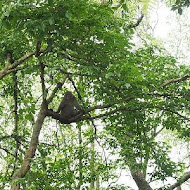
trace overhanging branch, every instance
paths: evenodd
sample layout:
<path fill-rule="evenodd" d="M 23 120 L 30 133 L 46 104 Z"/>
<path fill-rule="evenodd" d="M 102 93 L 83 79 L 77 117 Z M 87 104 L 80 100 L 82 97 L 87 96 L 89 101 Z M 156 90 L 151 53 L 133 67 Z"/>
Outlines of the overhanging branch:
<path fill-rule="evenodd" d="M 164 82 L 164 83 L 160 86 L 164 88 L 165 87 L 173 83 L 181 82 L 189 79 L 190 77 L 190 75 L 185 75 L 185 76 L 178 78 L 174 79 L 170 79 L 170 80 Z"/>
<path fill-rule="evenodd" d="M 15 71 L 17 67 L 30 58 L 37 53 L 35 52 L 37 51 L 32 51 L 34 52 L 31 52 L 25 55 L 18 60 L 16 61 L 8 67 L 6 67 L 0 71 L 0 80 L 8 74 L 13 72 Z M 40 51 L 40 56 L 44 55 L 44 54 L 48 53 L 48 50 L 47 49 L 45 50 Z"/>
<path fill-rule="evenodd" d="M 177 182 L 172 185 L 171 185 L 169 189 L 172 190 L 176 188 L 177 187 L 178 187 L 188 180 L 190 177 L 190 172 L 185 173 L 182 177 L 179 178 Z"/>
<path fill-rule="evenodd" d="M 161 110 L 173 113 L 173 114 L 177 115 L 182 118 L 188 121 L 190 121 L 190 118 L 186 117 L 187 116 L 182 115 L 176 111 L 170 110 L 172 109 L 164 108 L 160 108 Z"/>

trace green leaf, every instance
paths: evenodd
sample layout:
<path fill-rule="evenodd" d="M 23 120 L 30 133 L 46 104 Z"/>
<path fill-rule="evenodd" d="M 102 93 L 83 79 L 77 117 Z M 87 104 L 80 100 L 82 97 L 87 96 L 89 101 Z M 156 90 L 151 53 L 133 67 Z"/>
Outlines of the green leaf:
<path fill-rule="evenodd" d="M 53 5 L 53 0 L 48 0 L 48 3 L 50 6 Z"/>
<path fill-rule="evenodd" d="M 50 25 L 56 24 L 55 23 L 54 18 L 52 17 L 51 16 L 48 20 Z"/>
<path fill-rule="evenodd" d="M 127 89 L 131 87 L 131 86 L 129 83 L 125 83 L 125 86 Z"/>
<path fill-rule="evenodd" d="M 182 8 L 178 8 L 178 12 L 181 16 L 182 14 Z"/>
<path fill-rule="evenodd" d="M 72 20 L 72 13 L 67 11 L 65 14 L 66 17 L 70 20 Z"/>

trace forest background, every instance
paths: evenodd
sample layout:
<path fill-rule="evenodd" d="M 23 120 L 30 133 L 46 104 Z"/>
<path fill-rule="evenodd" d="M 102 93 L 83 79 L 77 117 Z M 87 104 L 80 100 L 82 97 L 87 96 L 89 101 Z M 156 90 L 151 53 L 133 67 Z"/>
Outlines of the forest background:
<path fill-rule="evenodd" d="M 155 13 L 160 19 L 163 15 L 154 9 L 161 1 L 141 0 L 128 1 L 124 0 L 115 1 L 75 0 L 11 0 L 7 1 L 1 0 L 0 5 L 0 114 L 1 129 L 0 134 L 0 188 L 16 190 L 23 189 L 43 189 L 47 190 L 60 189 L 112 189 L 116 190 L 131 189 L 147 190 L 158 189 L 185 189 L 190 187 L 188 181 L 190 177 L 190 152 L 189 148 L 190 132 L 189 124 L 190 120 L 190 87 L 189 83 L 190 73 L 188 58 L 189 38 L 188 8 L 190 4 L 188 0 L 164 1 L 164 5 L 171 9 L 172 19 L 180 21 L 180 27 L 174 28 L 166 43 L 154 37 L 158 20 L 150 17 Z M 66 91 L 72 91 L 82 108 L 82 112 L 66 121 L 56 111 Z"/>

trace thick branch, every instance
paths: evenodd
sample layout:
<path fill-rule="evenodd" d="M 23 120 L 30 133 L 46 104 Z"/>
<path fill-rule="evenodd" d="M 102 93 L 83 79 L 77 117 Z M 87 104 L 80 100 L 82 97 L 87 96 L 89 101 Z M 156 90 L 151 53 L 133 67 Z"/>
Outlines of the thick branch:
<path fill-rule="evenodd" d="M 31 52 L 25 55 L 18 60 L 13 63 L 14 64 L 7 66 L 9 67 L 6 67 L 0 71 L 0 80 L 8 74 L 15 71 L 15 67 L 16 68 L 31 57 L 36 54 L 36 51 L 32 51 L 34 52 Z M 40 56 L 41 56 L 49 52 L 47 48 L 46 50 L 41 50 L 40 52 Z"/>
<path fill-rule="evenodd" d="M 65 124 L 69 124 L 73 122 L 77 122 L 76 121 L 72 121 L 65 119 L 62 117 L 61 116 L 59 113 L 55 112 L 52 110 L 48 109 L 47 112 L 47 116 L 49 116 L 56 120 L 58 120 L 60 123 Z"/>
<path fill-rule="evenodd" d="M 18 60 L 13 63 L 14 64 L 7 66 L 9 67 L 6 67 L 2 70 L 0 72 L 0 79 L 1 79 L 8 74 L 14 71 L 14 69 L 28 59 L 34 55 L 35 55 L 35 52 L 31 52 L 27 54 Z"/>
<path fill-rule="evenodd" d="M 40 56 L 41 42 L 42 41 L 38 40 L 36 45 L 36 49 L 35 56 L 38 57 Z"/>
<path fill-rule="evenodd" d="M 190 78 L 190 75 L 186 75 L 184 76 L 179 78 L 173 79 L 171 79 L 163 83 L 161 87 L 165 87 L 173 83 L 181 82 L 186 80 Z"/>
<path fill-rule="evenodd" d="M 30 164 L 35 154 L 37 148 L 39 136 L 44 120 L 46 116 L 46 111 L 47 109 L 46 104 L 42 104 L 41 108 L 36 121 L 33 127 L 33 131 L 29 147 L 25 154 L 25 156 L 23 162 L 21 166 L 13 175 L 12 179 L 15 180 L 21 178 L 22 178 L 26 175 L 30 168 Z M 10 189 L 14 190 L 18 190 L 20 189 L 20 185 L 18 184 L 13 184 L 12 188 Z"/>
<path fill-rule="evenodd" d="M 107 113 L 96 115 L 98 116 L 93 116 L 89 115 L 89 112 L 87 111 L 91 109 L 88 109 L 88 110 L 83 113 L 81 113 L 74 117 L 69 120 L 70 123 L 75 122 L 83 121 L 88 120 L 92 120 L 101 118 L 106 117 L 118 112 L 125 111 L 127 112 L 140 110 L 140 108 L 132 109 L 131 109 L 124 107 L 119 107 L 121 108 L 117 108 L 111 111 L 105 112 Z M 85 114 L 84 116 L 82 115 Z"/>
<path fill-rule="evenodd" d="M 15 72 L 17 71 L 13 72 L 13 82 L 14 84 L 13 89 L 14 93 L 13 91 L 14 103 L 14 122 L 15 124 L 13 133 L 18 137 L 19 133 L 18 128 L 19 117 L 18 112 L 18 85 L 17 72 Z M 18 153 L 20 145 L 19 140 L 15 137 L 16 148 L 15 151 L 15 159 L 13 168 L 13 172 L 15 171 L 17 163 L 18 157 Z"/>
<path fill-rule="evenodd" d="M 190 172 L 187 172 L 186 174 L 181 177 L 180 177 L 178 181 L 172 185 L 171 185 L 169 189 L 173 190 L 174 189 L 177 187 L 178 187 L 188 180 L 190 177 Z"/>

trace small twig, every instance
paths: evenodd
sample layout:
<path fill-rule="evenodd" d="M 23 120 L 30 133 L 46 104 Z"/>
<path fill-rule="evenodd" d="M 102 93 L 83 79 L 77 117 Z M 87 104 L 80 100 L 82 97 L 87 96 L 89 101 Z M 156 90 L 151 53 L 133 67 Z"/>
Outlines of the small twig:
<path fill-rule="evenodd" d="M 71 82 L 74 88 L 78 95 L 78 97 L 81 101 L 82 98 L 78 89 L 75 84 L 75 83 L 70 75 L 68 78 Z"/>
<path fill-rule="evenodd" d="M 66 76 L 65 74 L 65 77 L 61 83 L 57 83 L 56 87 L 55 87 L 50 96 L 47 100 L 47 104 L 51 103 L 53 101 L 53 97 L 54 98 L 57 91 L 62 88 L 62 87 L 66 81 L 68 77 L 68 73 Z"/>
<path fill-rule="evenodd" d="M 7 149 L 0 146 L 0 149 L 5 151 L 6 153 L 11 155 L 16 158 L 15 154 L 12 153 L 8 150 Z"/>
<path fill-rule="evenodd" d="M 159 108 L 162 110 L 170 112 L 179 116 L 180 117 L 181 117 L 186 120 L 190 121 L 190 118 L 187 117 L 182 115 L 179 113 L 175 111 L 171 110 L 167 108 Z"/>

